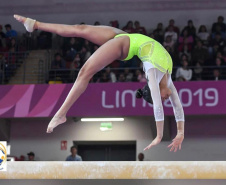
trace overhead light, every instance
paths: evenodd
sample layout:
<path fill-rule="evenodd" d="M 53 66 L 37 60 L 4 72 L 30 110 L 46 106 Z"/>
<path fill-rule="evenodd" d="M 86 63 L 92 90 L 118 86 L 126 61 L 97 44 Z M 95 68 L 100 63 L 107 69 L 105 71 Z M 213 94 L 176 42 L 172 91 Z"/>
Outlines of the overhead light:
<path fill-rule="evenodd" d="M 93 122 L 108 121 L 124 121 L 124 118 L 81 118 L 81 121 L 84 122 Z"/>

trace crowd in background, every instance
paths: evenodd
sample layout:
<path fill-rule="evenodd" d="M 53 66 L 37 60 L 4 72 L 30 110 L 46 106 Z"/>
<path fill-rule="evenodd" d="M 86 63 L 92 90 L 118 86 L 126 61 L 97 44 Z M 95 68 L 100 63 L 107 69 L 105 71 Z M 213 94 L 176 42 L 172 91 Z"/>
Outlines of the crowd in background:
<path fill-rule="evenodd" d="M 18 44 L 18 35 L 17 31 L 14 30 L 10 24 L 7 24 L 3 27 L 5 27 L 5 32 L 2 25 L 0 25 L 0 84 L 2 81 L 3 75 L 4 77 L 5 82 L 9 82 L 8 81 L 10 78 L 16 71 L 16 70 L 21 64 L 25 56 L 24 55 L 24 54 L 26 50 L 25 46 L 22 44 Z"/>
<path fill-rule="evenodd" d="M 125 32 L 132 33 L 139 33 L 150 36 L 162 44 L 170 54 L 173 60 L 174 69 L 173 74 L 173 79 L 179 81 L 202 80 L 218 80 L 225 79 L 226 73 L 224 66 L 226 67 L 226 25 L 222 16 L 218 16 L 217 22 L 213 23 L 210 31 L 207 31 L 206 25 L 202 25 L 198 28 L 195 27 L 192 20 L 188 20 L 187 25 L 182 28 L 177 27 L 173 19 L 169 20 L 169 23 L 165 28 L 162 23 L 158 23 L 156 28 L 150 33 L 147 32 L 145 27 L 140 25 L 138 21 L 134 22 L 130 21 L 122 28 Z M 78 38 L 66 38 L 62 46 L 62 50 L 58 53 L 56 53 L 55 58 L 52 63 L 52 69 L 80 69 L 93 52 L 98 49 L 98 46 L 94 45 L 86 40 Z M 94 82 L 128 82 L 130 81 L 141 82 L 145 81 L 145 77 L 142 71 L 142 62 L 136 57 L 135 57 L 129 61 L 115 61 L 93 79 Z M 111 26 L 119 28 L 118 21 L 109 22 Z M 93 25 L 101 25 L 98 21 Z M 120 68 L 120 70 L 115 70 L 116 68 Z M 141 67 L 139 69 L 132 69 Z"/>
<path fill-rule="evenodd" d="M 162 44 L 170 54 L 173 60 L 174 69 L 173 74 L 173 79 L 179 81 L 202 80 L 220 80 L 226 78 L 226 71 L 224 67 L 226 64 L 226 25 L 224 22 L 224 17 L 219 16 L 216 22 L 212 24 L 211 30 L 208 32 L 206 27 L 211 25 L 202 25 L 198 28 L 194 25 L 192 20 L 188 20 L 187 25 L 184 27 L 179 28 L 173 19 L 169 20 L 169 24 L 165 26 L 161 23 L 158 23 L 151 33 L 148 33 L 146 28 L 137 21 L 134 22 L 130 21 L 126 25 L 121 28 L 119 25 L 118 21 L 111 21 L 110 26 L 120 28 L 126 32 L 131 33 L 139 33 L 150 36 Z M 63 38 L 63 42 L 58 50 L 55 54 L 51 63 L 49 71 L 49 80 L 60 80 L 65 83 L 74 81 L 78 73 L 78 71 L 84 64 L 89 57 L 97 50 L 99 46 L 95 45 L 84 39 L 78 38 Z M 0 54 L 0 79 L 4 68 L 6 79 L 10 77 L 7 71 L 16 69 L 20 62 L 16 61 L 14 56 L 15 52 L 27 50 L 24 42 L 29 42 L 35 43 L 33 49 L 52 49 L 53 37 L 52 33 L 48 33 L 43 31 L 34 33 L 31 38 L 27 33 L 23 35 L 25 41 L 20 42 L 20 44 L 17 43 L 17 32 L 12 29 L 11 25 L 7 24 L 4 32 L 2 26 L 0 26 L 0 52 L 5 54 Z M 128 61 L 115 61 L 110 65 L 93 77 L 92 82 L 145 82 L 146 80 L 142 68 L 142 63 L 136 56 L 134 58 Z M 99 26 L 100 22 L 95 22 L 94 25 Z M 32 42 L 28 40 L 32 38 Z"/>

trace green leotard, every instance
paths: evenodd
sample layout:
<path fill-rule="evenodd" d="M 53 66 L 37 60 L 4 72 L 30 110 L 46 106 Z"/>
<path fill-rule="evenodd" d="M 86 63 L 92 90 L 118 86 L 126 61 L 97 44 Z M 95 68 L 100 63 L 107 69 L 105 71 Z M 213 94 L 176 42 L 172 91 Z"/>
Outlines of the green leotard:
<path fill-rule="evenodd" d="M 151 64 L 162 72 L 166 73 L 167 71 L 170 75 L 172 73 L 172 69 L 173 65 L 171 57 L 169 54 L 161 44 L 153 39 L 144 35 L 140 34 L 120 34 L 114 37 L 116 38 L 122 36 L 128 36 L 130 39 L 130 46 L 129 50 L 128 55 L 124 60 L 128 60 L 132 58 L 133 56 L 137 55 L 143 63 L 144 62 L 150 62 Z"/>

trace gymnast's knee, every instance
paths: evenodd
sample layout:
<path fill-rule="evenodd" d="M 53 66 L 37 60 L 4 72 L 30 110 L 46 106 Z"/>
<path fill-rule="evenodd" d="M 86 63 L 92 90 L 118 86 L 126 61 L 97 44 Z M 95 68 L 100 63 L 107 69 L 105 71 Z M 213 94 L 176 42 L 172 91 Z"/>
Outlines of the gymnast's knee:
<path fill-rule="evenodd" d="M 91 71 L 92 70 L 90 70 L 85 67 L 84 67 L 79 71 L 78 78 L 83 79 L 90 80 L 94 75 L 93 71 L 92 73 Z"/>

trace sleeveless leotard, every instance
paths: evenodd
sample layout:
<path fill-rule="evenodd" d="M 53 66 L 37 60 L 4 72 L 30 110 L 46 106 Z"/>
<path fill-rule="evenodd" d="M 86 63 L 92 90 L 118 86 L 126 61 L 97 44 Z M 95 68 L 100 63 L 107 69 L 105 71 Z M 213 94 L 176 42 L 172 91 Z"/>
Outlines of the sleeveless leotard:
<path fill-rule="evenodd" d="M 158 69 L 162 72 L 164 73 L 168 72 L 170 74 L 172 73 L 172 69 L 173 65 L 171 57 L 169 54 L 161 44 L 155 40 L 151 38 L 141 34 L 120 34 L 115 36 L 115 38 L 123 36 L 128 36 L 130 39 L 130 46 L 129 50 L 128 55 L 124 60 L 124 61 L 129 60 L 135 55 L 139 57 L 142 62 L 147 62 L 151 63 L 154 67 Z"/>

